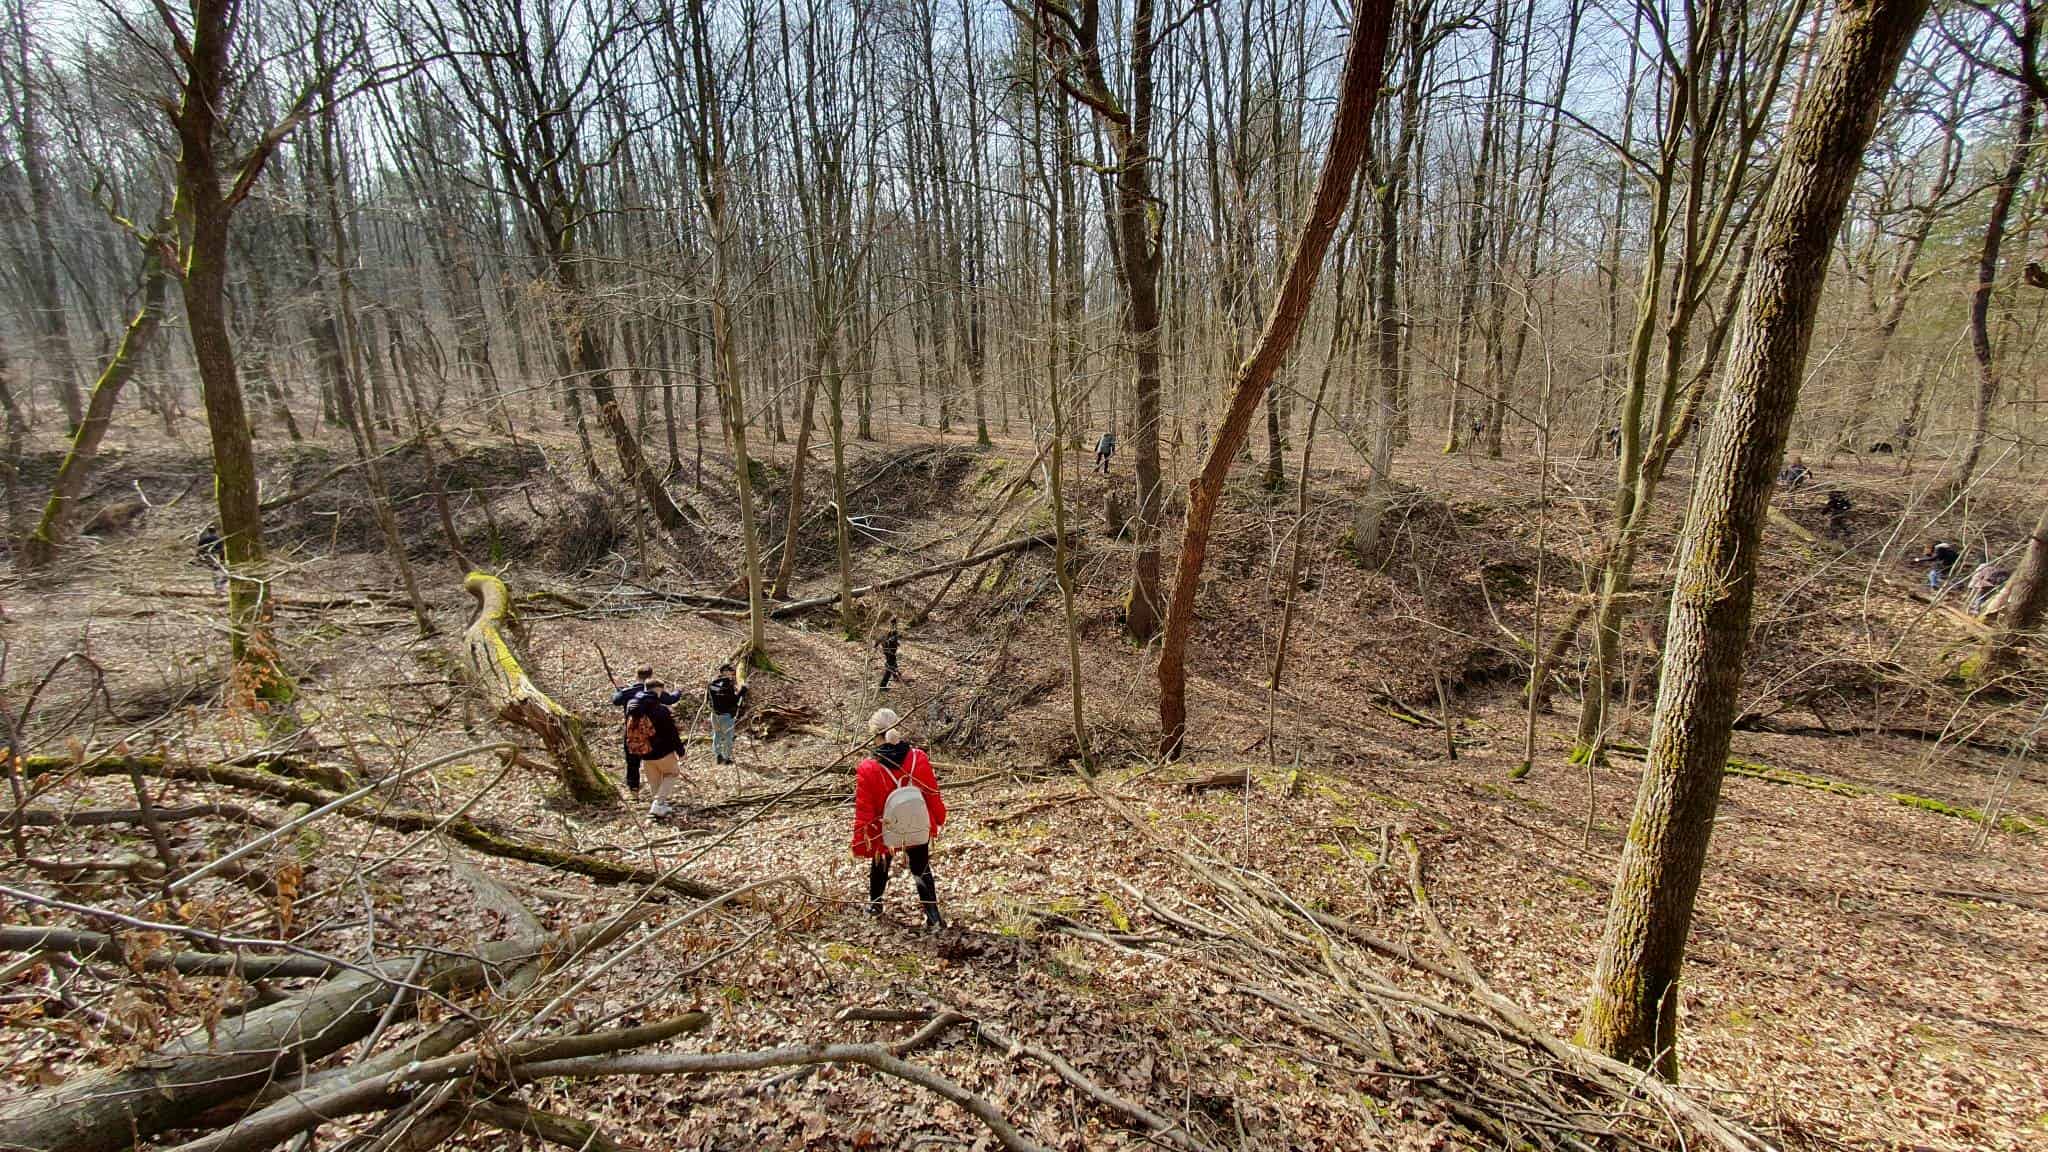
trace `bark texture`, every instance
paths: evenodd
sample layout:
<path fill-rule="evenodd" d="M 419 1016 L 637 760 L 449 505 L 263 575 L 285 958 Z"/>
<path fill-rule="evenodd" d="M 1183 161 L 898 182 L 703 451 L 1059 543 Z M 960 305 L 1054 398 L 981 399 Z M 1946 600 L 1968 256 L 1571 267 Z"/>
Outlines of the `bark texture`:
<path fill-rule="evenodd" d="M 1582 1035 L 1589 1047 L 1675 1078 L 1678 982 L 1735 718 L 1753 600 L 1760 536 L 1796 403 L 1835 235 L 1880 109 L 1871 94 L 1886 91 L 1926 9 L 1926 0 L 1850 0 L 1837 6 L 1813 82 L 1795 110 L 1784 144 L 1784 167 L 1761 210 L 1756 258 L 1744 295 L 1722 396 L 1698 465 L 1697 482 L 1680 544 L 1657 708 L 1637 801 L 1612 898 Z"/>
<path fill-rule="evenodd" d="M 1382 77 L 1393 12 L 1392 0 L 1369 0 L 1359 5 L 1340 85 L 1340 95 L 1329 147 L 1310 210 L 1284 272 L 1275 302 L 1257 346 L 1239 369 L 1222 420 L 1198 478 L 1191 483 L 1183 539 L 1167 614 L 1159 664 L 1161 755 L 1179 757 L 1186 736 L 1186 648 L 1212 524 L 1230 468 L 1244 444 L 1257 408 L 1278 369 L 1285 361 L 1309 307 L 1326 251 L 1341 219 L 1369 143 L 1372 115 Z"/>

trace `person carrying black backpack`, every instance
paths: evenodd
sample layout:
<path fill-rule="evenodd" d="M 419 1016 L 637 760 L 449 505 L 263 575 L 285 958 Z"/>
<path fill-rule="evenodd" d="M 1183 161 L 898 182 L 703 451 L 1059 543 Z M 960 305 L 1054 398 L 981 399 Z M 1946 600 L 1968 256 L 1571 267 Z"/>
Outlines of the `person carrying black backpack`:
<path fill-rule="evenodd" d="M 735 764 L 735 739 L 737 716 L 746 699 L 747 687 L 735 679 L 735 666 L 729 662 L 720 666 L 717 676 L 707 685 L 706 698 L 711 717 L 715 763 L 726 765 Z"/>

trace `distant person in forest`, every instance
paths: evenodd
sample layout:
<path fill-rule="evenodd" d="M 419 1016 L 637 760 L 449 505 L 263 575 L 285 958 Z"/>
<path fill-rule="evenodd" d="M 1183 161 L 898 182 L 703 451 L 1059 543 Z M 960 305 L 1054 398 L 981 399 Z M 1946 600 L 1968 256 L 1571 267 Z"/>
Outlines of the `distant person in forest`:
<path fill-rule="evenodd" d="M 1621 451 L 1621 429 L 1617 426 L 1610 426 L 1605 430 L 1604 437 L 1610 454 L 1618 459 Z"/>
<path fill-rule="evenodd" d="M 706 701 L 710 713 L 715 762 L 721 765 L 735 764 L 735 735 L 738 714 L 746 699 L 747 687 L 736 679 L 734 665 L 728 662 L 720 666 L 716 675 L 707 686 Z"/>
<path fill-rule="evenodd" d="M 1926 553 L 1909 559 L 1908 564 L 1927 565 L 1926 584 L 1929 589 L 1939 589 L 1949 580 L 1962 555 L 1962 550 L 1950 541 L 1941 540 L 1930 542 Z"/>
<path fill-rule="evenodd" d="M 1794 455 L 1779 476 L 1779 486 L 1787 492 L 1798 492 L 1812 481 L 1812 472 L 1799 455 Z"/>
<path fill-rule="evenodd" d="M 895 852 L 902 852 L 913 875 L 927 930 L 943 927 L 929 854 L 931 841 L 936 838 L 946 818 L 946 807 L 928 755 L 900 736 L 898 715 L 885 707 L 874 713 L 868 726 L 877 743 L 871 755 L 857 766 L 852 851 L 856 857 L 869 860 L 867 912 L 879 917 Z"/>
<path fill-rule="evenodd" d="M 1471 433 L 1469 444 L 1476 446 L 1485 432 L 1487 425 L 1485 418 L 1481 416 L 1475 415 L 1469 421 Z"/>
<path fill-rule="evenodd" d="M 659 681 L 648 681 L 648 689 L 636 695 L 625 705 L 625 743 L 629 755 L 637 758 L 648 779 L 653 796 L 649 816 L 660 820 L 673 813 L 666 796 L 678 773 L 681 740 L 673 714 L 661 698 Z"/>
<path fill-rule="evenodd" d="M 1846 539 L 1850 533 L 1848 515 L 1853 508 L 1853 504 L 1841 491 L 1830 491 L 1821 509 L 1826 517 L 1826 530 L 1829 536 L 1838 540 Z"/>
<path fill-rule="evenodd" d="M 651 666 L 642 666 L 637 669 L 634 681 L 616 690 L 612 698 L 612 705 L 623 710 L 638 696 L 652 692 L 661 704 L 672 707 L 680 701 L 680 693 L 664 692 L 662 682 L 655 679 Z M 641 786 L 642 765 L 641 758 L 633 753 L 630 747 L 625 747 L 623 755 L 626 769 L 626 780 L 629 790 L 637 794 Z"/>
<path fill-rule="evenodd" d="M 897 621 L 891 620 L 887 629 L 875 644 L 883 659 L 884 667 L 879 687 L 886 690 L 893 680 L 898 681 L 902 679 L 898 662 L 901 639 Z"/>
<path fill-rule="evenodd" d="M 225 540 L 216 523 L 210 522 L 201 530 L 196 542 L 195 553 L 199 562 L 212 570 L 214 591 L 218 592 L 226 586 L 227 578 L 224 556 Z"/>
<path fill-rule="evenodd" d="M 1105 475 L 1109 473 L 1109 464 L 1117 445 L 1115 433 L 1111 430 L 1106 430 L 1101 436 L 1096 444 L 1095 455 L 1096 470 Z"/>
<path fill-rule="evenodd" d="M 1972 574 L 1968 586 L 1970 593 L 1970 610 L 1972 614 L 1982 615 L 1990 602 L 2011 578 L 2012 570 L 1987 563 L 1978 566 Z"/>
<path fill-rule="evenodd" d="M 1209 445 L 1209 431 L 1206 420 L 1198 420 L 1196 427 L 1196 456 L 1205 460 Z"/>

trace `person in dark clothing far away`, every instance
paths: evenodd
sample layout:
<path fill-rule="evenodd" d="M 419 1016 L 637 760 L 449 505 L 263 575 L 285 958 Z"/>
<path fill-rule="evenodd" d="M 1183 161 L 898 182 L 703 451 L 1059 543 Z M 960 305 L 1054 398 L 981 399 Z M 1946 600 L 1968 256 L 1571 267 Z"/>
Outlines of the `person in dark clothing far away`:
<path fill-rule="evenodd" d="M 884 661 L 884 669 L 879 687 L 886 690 L 889 686 L 892 680 L 902 681 L 898 662 L 900 647 L 900 633 L 897 625 L 893 620 L 886 631 L 876 643 Z"/>
<path fill-rule="evenodd" d="M 673 715 L 661 698 L 659 681 L 648 681 L 647 690 L 633 697 L 625 706 L 626 725 L 625 742 L 629 754 L 638 757 L 647 776 L 653 795 L 648 815 L 658 819 L 673 814 L 666 796 L 678 773 L 681 741 Z"/>
<path fill-rule="evenodd" d="M 746 699 L 747 687 L 736 679 L 734 664 L 727 663 L 720 666 L 717 676 L 707 685 L 706 700 L 711 716 L 714 755 L 717 764 L 726 765 L 735 763 L 735 740 L 737 716 Z"/>
<path fill-rule="evenodd" d="M 652 687 L 659 702 L 671 707 L 680 701 L 680 693 L 668 693 L 660 689 L 661 682 L 654 679 L 652 667 L 643 666 L 637 669 L 634 681 L 615 690 L 612 700 L 612 705 L 623 710 L 638 696 L 648 693 Z M 629 790 L 637 794 L 641 785 L 641 757 L 635 755 L 628 746 L 623 751 L 626 773 L 626 780 Z"/>
<path fill-rule="evenodd" d="M 219 591 L 225 586 L 227 579 L 224 557 L 225 540 L 216 523 L 209 522 L 197 538 L 195 551 L 200 562 L 212 570 L 215 591 Z"/>
<path fill-rule="evenodd" d="M 1853 508 L 1853 504 L 1841 491 L 1831 491 L 1824 502 L 1822 510 L 1826 517 L 1826 530 L 1831 537 L 1838 539 L 1846 538 L 1849 534 L 1848 514 Z"/>
<path fill-rule="evenodd" d="M 1929 589 L 1939 589 L 1949 580 L 1962 556 L 1962 550 L 1950 541 L 1935 541 L 1930 543 L 1926 554 L 1909 559 L 1907 563 L 1917 565 L 1928 565 L 1926 584 Z"/>
<path fill-rule="evenodd" d="M 1116 437 L 1113 431 L 1105 431 L 1098 440 L 1095 451 L 1095 458 L 1096 470 L 1103 474 L 1108 474 L 1110 460 L 1114 453 L 1117 444 Z"/>
<path fill-rule="evenodd" d="M 1622 434 L 1619 426 L 1609 426 L 1603 434 L 1610 454 L 1618 458 L 1620 455 Z"/>
<path fill-rule="evenodd" d="M 1811 471 L 1800 456 L 1794 455 L 1781 473 L 1779 479 L 1779 484 L 1786 492 L 1796 492 L 1806 486 L 1812 479 Z"/>
<path fill-rule="evenodd" d="M 928 755 L 900 736 L 896 712 L 883 707 L 870 719 L 870 731 L 879 741 L 871 756 L 857 766 L 852 851 L 856 857 L 870 860 L 867 912 L 879 917 L 895 851 L 902 851 L 913 874 L 927 929 L 944 927 L 929 858 L 930 846 L 946 820 L 946 807 Z"/>

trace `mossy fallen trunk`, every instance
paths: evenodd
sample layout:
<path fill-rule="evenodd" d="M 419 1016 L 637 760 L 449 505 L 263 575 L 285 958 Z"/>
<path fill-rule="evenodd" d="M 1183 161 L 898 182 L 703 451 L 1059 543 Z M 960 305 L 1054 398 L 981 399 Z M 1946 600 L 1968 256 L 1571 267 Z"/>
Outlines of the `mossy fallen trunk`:
<path fill-rule="evenodd" d="M 597 767 L 588 748 L 580 719 L 559 705 L 533 683 L 515 647 L 519 625 L 506 584 L 497 577 L 481 572 L 470 572 L 463 585 L 478 602 L 478 612 L 463 637 L 462 659 L 472 682 L 500 721 L 527 729 L 539 736 L 557 767 L 560 780 L 571 797 L 582 804 L 616 805 L 621 798 L 615 785 Z"/>

